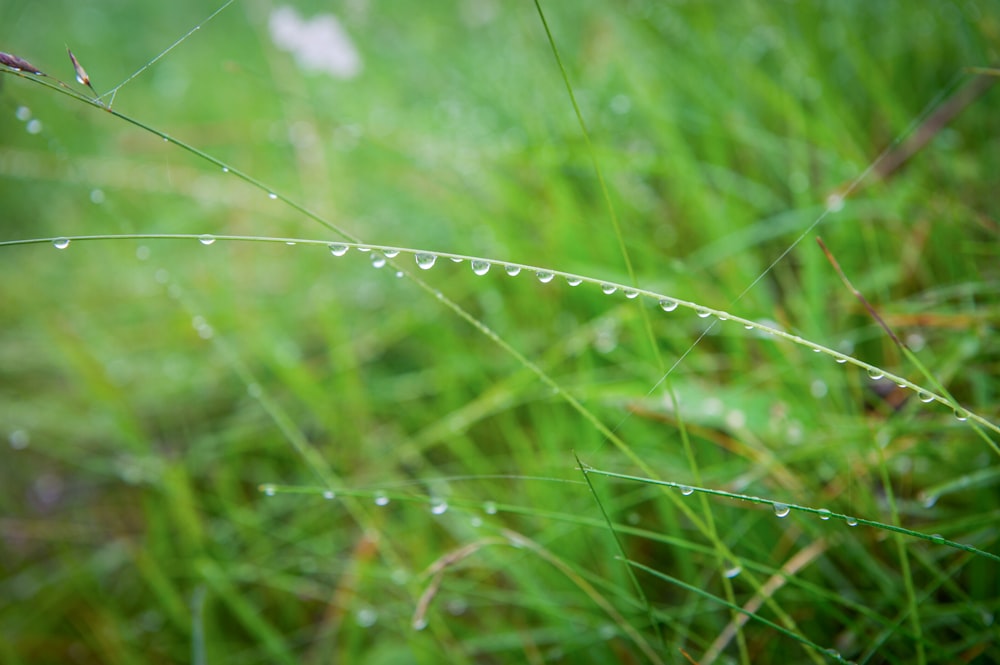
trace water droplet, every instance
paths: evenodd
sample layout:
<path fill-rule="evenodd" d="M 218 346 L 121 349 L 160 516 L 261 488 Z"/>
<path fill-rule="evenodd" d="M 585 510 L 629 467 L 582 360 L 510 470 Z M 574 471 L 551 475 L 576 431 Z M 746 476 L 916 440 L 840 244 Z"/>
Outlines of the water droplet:
<path fill-rule="evenodd" d="M 820 519 L 825 521 L 830 519 L 831 515 L 831 511 L 827 509 L 819 509 L 819 515 Z"/>
<path fill-rule="evenodd" d="M 65 249 L 70 245 L 70 240 L 64 237 L 60 237 L 53 240 L 52 242 L 53 246 L 57 249 Z"/>
<path fill-rule="evenodd" d="M 288 246 L 295 246 L 297 243 L 294 241 L 287 241 L 284 243 Z"/>
<path fill-rule="evenodd" d="M 358 610 L 355 614 L 355 622 L 361 627 L 365 628 L 373 626 L 378 621 L 378 614 L 376 610 L 370 607 L 365 607 Z"/>
<path fill-rule="evenodd" d="M 29 107 L 23 106 L 19 106 L 16 110 L 15 114 L 18 120 L 23 122 L 29 120 L 31 117 L 31 111 Z"/>
<path fill-rule="evenodd" d="M 517 276 L 521 270 L 521 266 L 511 265 L 505 265 L 505 272 L 510 276 Z"/>
<path fill-rule="evenodd" d="M 968 420 L 969 414 L 966 410 L 959 408 L 960 409 L 955 409 L 954 414 L 957 420 L 963 422 Z"/>
<path fill-rule="evenodd" d="M 935 494 L 931 494 L 924 497 L 922 501 L 922 506 L 929 509 L 935 506 L 939 499 L 939 496 Z"/>
<path fill-rule="evenodd" d="M 260 490 L 267 496 L 274 496 L 276 493 L 276 488 L 272 485 L 261 485 Z"/>
<path fill-rule="evenodd" d="M 572 287 L 578 286 L 583 282 L 582 278 L 574 276 L 567 276 L 566 279 L 567 284 Z"/>
<path fill-rule="evenodd" d="M 224 166 L 222 168 L 222 172 L 225 173 L 229 173 L 230 169 L 228 167 Z"/>
<path fill-rule="evenodd" d="M 357 247 L 357 251 L 364 253 L 368 253 L 372 251 L 373 250 L 369 247 Z"/>
<path fill-rule="evenodd" d="M 790 512 L 790 508 L 788 505 L 780 503 L 774 503 L 773 506 L 774 512 L 777 517 L 782 518 L 788 516 Z"/>
<path fill-rule="evenodd" d="M 331 500 L 335 498 L 336 496 L 335 492 L 331 490 L 327 490 L 322 493 L 323 498 L 327 500 Z"/>
<path fill-rule="evenodd" d="M 421 616 L 413 621 L 412 626 L 413 629 L 419 631 L 423 630 L 427 627 L 428 623 L 426 617 Z"/>
<path fill-rule="evenodd" d="M 605 283 L 600 286 L 601 290 L 604 294 L 609 295 L 613 294 L 617 291 L 617 287 L 613 285 Z"/>
<path fill-rule="evenodd" d="M 729 579 L 732 579 L 738 576 L 742 571 L 742 567 L 739 565 L 733 565 L 723 571 L 723 576 Z"/>
<path fill-rule="evenodd" d="M 163 136 L 163 141 L 165 142 L 169 142 L 169 137 L 165 136 Z"/>
<path fill-rule="evenodd" d="M 698 308 L 696 311 L 696 315 L 700 318 L 706 318 L 710 317 L 712 313 L 708 310 L 704 308 Z"/>
<path fill-rule="evenodd" d="M 278 198 L 276 193 L 272 192 L 271 191 L 268 195 L 268 196 L 271 200 L 275 200 Z"/>
<path fill-rule="evenodd" d="M 481 276 L 485 275 L 490 271 L 491 265 L 489 262 L 480 260 L 473 260 L 471 263 L 471 267 L 474 274 Z"/>
<path fill-rule="evenodd" d="M 537 271 L 536 274 L 537 279 L 542 283 L 546 283 L 551 282 L 554 277 L 553 273 L 546 271 Z"/>
<path fill-rule="evenodd" d="M 687 486 L 680 486 L 679 488 L 682 495 L 685 496 L 691 496 L 694 492 L 694 488 Z"/>
<path fill-rule="evenodd" d="M 850 527 L 854 527 L 858 525 L 858 521 L 856 518 L 852 517 L 847 517 L 845 521 L 846 521 L 846 524 Z"/>
<path fill-rule="evenodd" d="M 846 358 L 838 357 L 834 360 L 839 364 L 844 364 L 848 361 L 847 360 Z"/>
<path fill-rule="evenodd" d="M 828 648 L 824 650 L 826 655 L 838 661 L 842 660 L 841 654 L 836 649 L 832 648 Z"/>
<path fill-rule="evenodd" d="M 483 504 L 483 509 L 485 513 L 491 515 L 495 515 L 498 509 L 496 503 L 492 501 L 488 501 Z"/>
<path fill-rule="evenodd" d="M 884 377 L 884 373 L 879 370 L 875 368 L 868 368 L 867 372 L 870 379 L 875 380 L 880 380 Z"/>
<path fill-rule="evenodd" d="M 440 499 L 433 499 L 431 503 L 430 509 L 432 514 L 437 515 L 441 515 L 447 512 L 449 506 L 446 500 Z"/>
<path fill-rule="evenodd" d="M 844 198 L 839 194 L 830 194 L 826 200 L 826 207 L 829 212 L 838 212 L 844 208 Z"/>
<path fill-rule="evenodd" d="M 8 437 L 8 441 L 11 448 L 15 450 L 22 450 L 28 447 L 30 440 L 30 435 L 25 429 L 18 429 L 11 432 Z"/>
<path fill-rule="evenodd" d="M 389 504 L 390 500 L 388 496 L 383 492 L 380 491 L 375 493 L 374 498 L 374 503 L 378 506 L 385 506 Z"/>
<path fill-rule="evenodd" d="M 207 246 L 212 244 L 216 241 L 215 237 L 209 234 L 203 234 L 199 236 L 199 242 L 204 245 Z"/>
<path fill-rule="evenodd" d="M 373 253 L 371 256 L 371 262 L 373 267 L 377 269 L 384 267 L 386 263 L 386 258 L 382 254 L 378 253 Z"/>
<path fill-rule="evenodd" d="M 399 250 L 383 250 L 383 255 L 388 259 L 392 259 L 399 255 Z"/>
<path fill-rule="evenodd" d="M 347 245 L 337 243 L 333 243 L 327 246 L 331 253 L 335 256 L 339 257 L 344 256 L 348 252 L 349 248 Z"/>
<path fill-rule="evenodd" d="M 627 299 L 634 299 L 639 296 L 639 291 L 629 289 L 624 291 L 624 294 Z"/>
<path fill-rule="evenodd" d="M 417 265 L 420 269 L 427 270 L 433 267 L 437 259 L 437 255 L 426 253 L 419 253 L 415 255 L 415 260 Z"/>
<path fill-rule="evenodd" d="M 395 276 L 397 278 L 402 278 L 404 275 L 405 274 L 401 271 L 396 271 Z"/>
<path fill-rule="evenodd" d="M 664 298 L 659 300 L 659 305 L 661 309 L 665 312 L 671 312 L 676 310 L 678 306 L 677 302 L 671 299 Z"/>

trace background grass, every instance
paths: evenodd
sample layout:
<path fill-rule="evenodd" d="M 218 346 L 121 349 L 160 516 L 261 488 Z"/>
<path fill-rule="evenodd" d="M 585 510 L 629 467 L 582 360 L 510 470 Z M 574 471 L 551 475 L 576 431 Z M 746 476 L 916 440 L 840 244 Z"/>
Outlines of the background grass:
<path fill-rule="evenodd" d="M 647 468 L 643 471 L 528 369 L 412 283 L 354 251 L 339 260 L 315 245 L 123 240 L 1 248 L 0 419 L 11 446 L 1 455 L 0 662 L 643 662 L 642 639 L 666 662 L 703 661 L 734 616 L 725 606 L 652 574 L 636 572 L 650 611 L 632 586 L 603 509 L 632 560 L 742 606 L 784 565 L 789 577 L 757 614 L 849 659 L 870 662 L 995 662 L 1000 580 L 994 561 L 932 543 L 796 512 L 777 520 L 770 508 L 592 475 L 587 488 L 572 453 L 595 468 L 751 494 L 907 527 L 998 552 L 997 457 L 965 422 L 829 358 L 722 323 L 670 373 L 674 401 L 658 381 L 704 331 L 707 321 L 587 287 L 508 277 L 496 266 L 484 278 L 445 260 L 420 275 L 538 365 L 618 436 Z M 734 300 L 823 212 L 825 203 L 964 82 L 961 68 L 997 62 L 1000 3 L 877 2 L 544 3 L 546 15 L 588 127 L 640 286 L 777 325 L 927 385 L 841 283 L 811 239 L 820 233 L 856 285 L 962 405 L 997 422 L 999 154 L 996 89 L 977 99 L 902 167 L 862 186 L 736 304 Z M 350 82 L 304 73 L 269 41 L 267 2 L 237 2 L 118 93 L 115 109 L 208 152 L 369 242 L 484 256 L 629 281 L 586 145 L 534 5 L 469 1 L 454 3 L 346 3 L 333 7 L 363 55 L 364 71 Z M 250 185 L 113 116 L 10 75 L 0 78 L 0 193 L 3 239 L 114 233 L 218 233 L 339 239 Z M 2 47 L 69 81 L 68 43 L 101 92 L 119 83 L 215 9 L 196 2 L 88 5 L 9 2 L 0 11 Z M 830 659 L 751 619 L 721 657 L 758 663 Z M 432 564 L 450 555 L 422 631 L 410 626 Z M 327 468 L 321 479 L 294 444 L 307 444 Z"/>

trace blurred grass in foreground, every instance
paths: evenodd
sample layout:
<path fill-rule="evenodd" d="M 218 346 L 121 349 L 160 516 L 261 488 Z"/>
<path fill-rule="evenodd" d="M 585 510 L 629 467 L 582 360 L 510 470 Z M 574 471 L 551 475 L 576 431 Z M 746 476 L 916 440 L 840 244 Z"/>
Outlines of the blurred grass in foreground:
<path fill-rule="evenodd" d="M 645 475 L 522 365 L 391 268 L 373 270 L 361 252 L 337 258 L 316 247 L 215 242 L 117 241 L 0 248 L 0 420 L 11 447 L 1 454 L 0 662 L 642 662 L 637 634 L 667 663 L 702 658 L 735 617 L 728 608 L 653 575 L 636 572 L 652 613 L 637 596 L 601 511 L 608 514 L 629 558 L 714 594 L 745 606 L 760 592 L 776 604 L 752 611 L 850 659 L 871 662 L 996 662 L 1000 575 L 991 560 L 886 532 L 722 499 L 687 498 L 695 518 L 653 486 L 591 475 L 598 505 L 572 455 L 596 468 Z M 826 202 L 965 84 L 962 69 L 997 63 L 1000 3 L 878 2 L 543 3 L 621 223 L 639 285 L 778 326 L 923 383 L 835 275 L 811 238 L 821 234 L 854 283 L 962 405 L 997 422 L 1000 145 L 995 88 L 971 102 L 901 167 L 868 179 L 738 302 L 733 302 L 824 210 Z M 456 3 L 346 3 L 333 9 L 360 52 L 363 69 L 349 81 L 305 72 L 269 39 L 267 3 L 235 3 L 118 93 L 114 108 L 241 169 L 369 242 L 477 255 L 628 281 L 586 146 L 533 5 L 469 1 Z M 706 328 L 691 313 L 649 311 L 656 358 L 637 301 L 493 270 L 476 278 L 467 265 L 441 261 L 423 277 L 536 363 L 624 441 L 661 478 L 856 515 L 998 551 L 998 459 L 965 422 L 822 356 L 720 323 L 669 377 L 682 419 L 659 380 Z M 11 75 L 0 77 L 0 239 L 114 233 L 231 233 L 338 239 L 252 187 L 138 128 Z M 70 2 L 14 3 L 0 9 L 3 48 L 68 81 L 67 43 L 85 66 L 99 92 L 119 83 L 215 9 L 196 2 L 92 7 Z M 725 659 L 755 663 L 829 660 L 753 619 L 722 647 Z M 421 631 L 410 626 L 436 560 L 444 572 Z M 336 481 L 326 488 L 291 443 L 311 445 Z M 724 560 L 694 522 L 705 513 L 738 562 Z M 761 584 L 784 567 L 788 579 L 763 594 Z M 502 528 L 531 541 L 516 549 Z"/>

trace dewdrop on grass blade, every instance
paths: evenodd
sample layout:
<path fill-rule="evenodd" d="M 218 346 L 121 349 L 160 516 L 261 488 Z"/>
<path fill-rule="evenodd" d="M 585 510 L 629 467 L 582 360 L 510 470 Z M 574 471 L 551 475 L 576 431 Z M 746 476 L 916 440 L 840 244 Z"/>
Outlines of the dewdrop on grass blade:
<path fill-rule="evenodd" d="M 76 79 L 80 84 L 87 86 L 97 97 L 97 93 L 93 86 L 87 73 L 69 48 L 67 46 L 67 52 L 75 71 Z"/>

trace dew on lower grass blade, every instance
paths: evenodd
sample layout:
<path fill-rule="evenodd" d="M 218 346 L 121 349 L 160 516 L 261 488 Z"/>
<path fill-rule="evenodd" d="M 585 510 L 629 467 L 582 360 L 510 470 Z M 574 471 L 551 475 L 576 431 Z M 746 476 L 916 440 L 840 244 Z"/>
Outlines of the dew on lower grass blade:
<path fill-rule="evenodd" d="M 224 166 L 222 168 L 222 172 L 225 173 L 229 173 L 230 169 L 228 167 Z"/>
<path fill-rule="evenodd" d="M 536 271 L 536 277 L 540 283 L 547 283 L 551 282 L 554 277 L 553 273 L 546 271 Z"/>
<path fill-rule="evenodd" d="M 884 376 L 883 372 L 875 368 L 868 368 L 867 371 L 869 377 L 873 380 L 881 380 Z"/>
<path fill-rule="evenodd" d="M 954 414 L 957 420 L 961 422 L 967 421 L 969 416 L 969 412 L 964 409 L 959 408 L 954 410 Z"/>
<path fill-rule="evenodd" d="M 567 284 L 572 287 L 578 286 L 583 282 L 582 278 L 574 276 L 567 276 L 566 279 Z"/>
<path fill-rule="evenodd" d="M 780 518 L 783 518 L 789 515 L 790 511 L 790 507 L 788 505 L 780 503 L 773 503 L 773 509 L 776 516 Z"/>
<path fill-rule="evenodd" d="M 198 237 L 200 243 L 206 246 L 213 244 L 216 240 L 216 238 L 209 234 L 203 234 Z"/>
<path fill-rule="evenodd" d="M 462 263 L 464 259 L 460 257 L 449 257 L 452 262 L 457 264 L 458 263 Z"/>
<path fill-rule="evenodd" d="M 437 255 L 426 253 L 419 253 L 415 255 L 415 262 L 420 269 L 427 270 L 431 269 L 434 265 L 437 259 Z"/>
<path fill-rule="evenodd" d="M 521 267 L 514 265 L 505 265 L 505 272 L 510 276 L 517 276 L 521 271 Z"/>
<path fill-rule="evenodd" d="M 498 510 L 496 503 L 492 501 L 486 501 L 483 505 L 484 512 L 490 515 L 495 515 Z"/>
<path fill-rule="evenodd" d="M 733 565 L 725 569 L 723 572 L 725 578 L 732 579 L 738 576 L 742 571 L 742 566 L 738 565 Z"/>
<path fill-rule="evenodd" d="M 848 526 L 850 527 L 854 527 L 858 525 L 858 521 L 856 518 L 852 517 L 847 517 L 845 521 Z"/>
<path fill-rule="evenodd" d="M 385 250 L 381 253 L 388 259 L 392 259 L 399 255 L 399 250 Z"/>
<path fill-rule="evenodd" d="M 383 492 L 376 492 L 374 496 L 374 503 L 378 506 L 385 506 L 389 504 L 390 500 L 388 496 Z"/>
<path fill-rule="evenodd" d="M 696 311 L 696 315 L 700 318 L 706 318 L 710 317 L 712 313 L 708 310 L 703 308 L 698 308 Z"/>
<path fill-rule="evenodd" d="M 917 395 L 918 400 L 923 403 L 929 403 L 934 401 L 934 396 L 931 394 L 923 391 L 919 391 Z"/>
<path fill-rule="evenodd" d="M 261 485 L 259 489 L 267 496 L 274 496 L 276 493 L 276 488 L 272 485 L 266 484 L 268 485 Z"/>
<path fill-rule="evenodd" d="M 70 240 L 64 237 L 53 239 L 52 243 L 56 249 L 66 249 L 70 244 Z"/>
<path fill-rule="evenodd" d="M 670 299 L 665 298 L 659 300 L 659 305 L 661 309 L 665 312 L 672 312 L 676 310 L 678 306 L 678 302 Z"/>
<path fill-rule="evenodd" d="M 624 294 L 627 299 L 634 299 L 639 296 L 639 291 L 629 289 L 624 291 Z"/>
<path fill-rule="evenodd" d="M 844 364 L 848 361 L 847 360 L 846 358 L 838 357 L 834 360 L 839 364 Z"/>
<path fill-rule="evenodd" d="M 446 500 L 440 499 L 435 499 L 431 501 L 430 508 L 431 513 L 435 515 L 441 515 L 448 511 L 448 504 Z"/>
<path fill-rule="evenodd" d="M 613 294 L 617 291 L 617 287 L 610 284 L 601 284 L 601 290 L 604 294 L 609 295 Z"/>
<path fill-rule="evenodd" d="M 344 256 L 348 252 L 349 248 L 347 245 L 337 243 L 333 243 L 327 246 L 330 251 L 334 256 L 339 257 Z"/>
<path fill-rule="evenodd" d="M 685 496 L 691 496 L 694 492 L 694 488 L 687 486 L 680 486 L 679 488 L 682 495 Z"/>
<path fill-rule="evenodd" d="M 336 496 L 335 492 L 331 490 L 327 490 L 322 493 L 323 498 L 326 500 L 331 500 L 335 498 Z"/>
<path fill-rule="evenodd" d="M 272 200 L 276 200 L 278 197 L 276 193 L 272 192 L 271 191 L 268 195 L 268 197 Z"/>
<path fill-rule="evenodd" d="M 378 253 L 373 253 L 371 256 L 371 262 L 373 267 L 377 269 L 384 267 L 386 263 L 386 258 L 382 254 Z"/>
<path fill-rule="evenodd" d="M 827 509 L 819 509 L 819 515 L 820 519 L 825 521 L 830 519 L 831 515 L 831 511 Z"/>
<path fill-rule="evenodd" d="M 485 275 L 490 271 L 491 265 L 489 262 L 481 260 L 471 260 L 471 268 L 474 274 L 481 276 Z"/>

